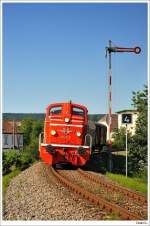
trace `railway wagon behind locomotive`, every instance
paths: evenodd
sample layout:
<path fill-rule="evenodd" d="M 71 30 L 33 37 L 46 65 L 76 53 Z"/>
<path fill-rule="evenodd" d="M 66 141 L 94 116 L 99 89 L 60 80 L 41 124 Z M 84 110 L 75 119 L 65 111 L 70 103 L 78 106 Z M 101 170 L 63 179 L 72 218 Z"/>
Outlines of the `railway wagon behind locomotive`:
<path fill-rule="evenodd" d="M 39 150 L 41 159 L 46 163 L 50 165 L 54 165 L 58 163 L 71 163 L 72 165 L 79 166 L 85 165 L 88 160 L 89 160 L 91 152 L 92 144 L 91 136 L 87 132 L 88 117 L 87 115 L 88 111 L 86 107 L 82 105 L 76 104 L 71 102 L 65 103 L 57 103 L 51 104 L 47 107 L 44 128 L 44 133 L 41 133 L 39 137 Z"/>
<path fill-rule="evenodd" d="M 108 149 L 107 144 L 106 138 L 107 136 L 107 127 L 104 125 L 100 123 L 96 122 L 95 125 L 95 126 L 94 130 L 93 130 L 89 128 L 87 129 L 89 130 L 88 133 L 90 133 L 92 137 L 92 142 L 93 146 L 92 147 L 93 151 L 97 150 L 96 151 L 100 150 L 98 151 L 100 152 L 104 150 L 104 149 Z"/>

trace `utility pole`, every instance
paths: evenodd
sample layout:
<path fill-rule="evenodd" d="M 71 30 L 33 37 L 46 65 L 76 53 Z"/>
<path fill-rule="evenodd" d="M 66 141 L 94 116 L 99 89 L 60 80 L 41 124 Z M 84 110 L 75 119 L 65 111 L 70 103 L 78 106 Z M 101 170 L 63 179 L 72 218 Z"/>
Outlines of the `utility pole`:
<path fill-rule="evenodd" d="M 13 119 L 13 150 L 15 147 L 15 121 Z"/>
<path fill-rule="evenodd" d="M 109 105 L 108 114 L 108 140 L 110 146 L 112 143 L 111 139 L 112 127 L 112 71 L 111 54 L 113 52 L 121 52 L 119 53 L 128 52 L 138 54 L 141 52 L 141 48 L 139 47 L 130 48 L 118 47 L 112 47 L 112 42 L 113 41 L 109 40 L 109 47 L 106 47 L 106 58 L 107 56 L 107 52 L 109 55 L 109 79 L 108 88 L 109 86 L 108 91 L 109 89 L 108 98 L 108 107 Z"/>
<path fill-rule="evenodd" d="M 111 53 L 110 49 L 112 48 L 111 45 L 111 40 L 109 40 L 109 51 L 108 49 L 109 57 L 109 73 L 108 71 L 109 75 L 108 82 L 109 82 L 108 89 L 109 89 L 108 98 L 109 99 L 108 102 L 108 129 L 109 127 L 108 132 L 109 145 L 111 145 L 111 140 L 112 124 L 112 76 L 111 61 Z"/>

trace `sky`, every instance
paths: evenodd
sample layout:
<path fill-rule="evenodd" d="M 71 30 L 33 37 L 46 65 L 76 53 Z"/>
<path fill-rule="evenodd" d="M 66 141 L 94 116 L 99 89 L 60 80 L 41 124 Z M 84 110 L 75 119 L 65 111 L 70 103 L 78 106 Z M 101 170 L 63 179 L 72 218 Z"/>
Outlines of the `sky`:
<path fill-rule="evenodd" d="M 113 113 L 125 109 L 132 109 L 132 92 L 140 90 L 142 91 L 148 79 L 147 70 L 147 39 L 148 35 L 147 30 L 147 3 L 42 3 L 3 3 L 3 50 L 2 54 L 3 66 L 3 75 L 2 79 L 3 85 L 3 112 L 20 113 L 44 113 L 47 105 L 56 102 L 67 102 L 72 99 L 72 102 L 85 105 L 88 109 L 90 114 L 102 114 L 108 112 L 108 58 L 105 57 L 106 49 L 109 40 L 112 40 L 112 45 L 120 47 L 131 47 L 140 46 L 142 50 L 141 54 L 137 55 L 133 53 L 112 53 L 112 109 Z"/>

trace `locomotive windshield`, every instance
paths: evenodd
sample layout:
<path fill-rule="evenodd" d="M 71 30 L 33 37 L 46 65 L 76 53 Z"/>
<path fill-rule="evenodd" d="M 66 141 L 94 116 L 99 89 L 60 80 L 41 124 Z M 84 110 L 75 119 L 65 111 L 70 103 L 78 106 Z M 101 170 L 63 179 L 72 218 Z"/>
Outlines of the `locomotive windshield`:
<path fill-rule="evenodd" d="M 50 114 L 61 114 L 62 110 L 62 106 L 53 106 L 55 107 L 51 107 L 49 113 Z"/>
<path fill-rule="evenodd" d="M 84 116 L 84 110 L 81 108 L 77 107 L 73 107 L 72 109 L 72 113 L 73 115 Z"/>

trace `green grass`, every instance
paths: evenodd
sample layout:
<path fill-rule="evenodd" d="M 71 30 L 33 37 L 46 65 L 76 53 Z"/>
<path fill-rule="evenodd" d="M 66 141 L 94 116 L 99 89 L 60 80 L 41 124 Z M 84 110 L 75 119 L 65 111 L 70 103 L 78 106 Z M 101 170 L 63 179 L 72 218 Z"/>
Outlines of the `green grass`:
<path fill-rule="evenodd" d="M 2 182 L 3 192 L 3 199 L 6 193 L 6 191 L 11 179 L 17 175 L 21 172 L 19 169 L 15 169 L 15 170 L 6 175 L 3 176 L 3 182 L 2 180 L 3 184 Z"/>
<path fill-rule="evenodd" d="M 126 179 L 126 176 L 120 174 L 116 174 L 110 173 L 107 172 L 107 177 L 119 183 L 119 184 L 129 188 L 136 191 L 143 193 L 145 195 L 147 195 L 147 190 L 148 186 L 147 183 L 142 181 L 142 179 L 134 177 L 130 178 L 132 177 L 127 177 Z"/>
<path fill-rule="evenodd" d="M 114 152 L 111 154 L 116 155 L 126 156 L 126 151 L 116 151 L 118 152 Z"/>

